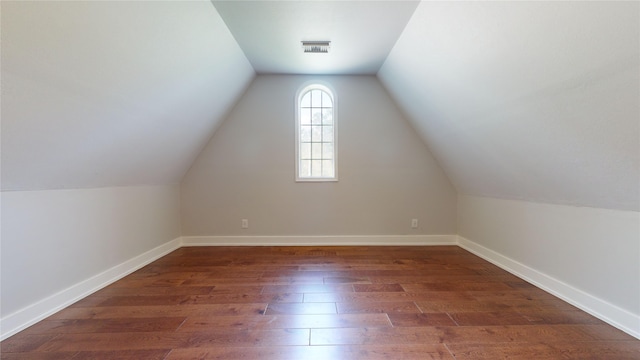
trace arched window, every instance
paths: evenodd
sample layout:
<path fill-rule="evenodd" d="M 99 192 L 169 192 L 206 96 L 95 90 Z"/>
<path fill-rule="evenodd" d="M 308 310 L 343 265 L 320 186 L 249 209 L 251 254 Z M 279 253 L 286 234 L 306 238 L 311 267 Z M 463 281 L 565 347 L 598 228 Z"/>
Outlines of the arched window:
<path fill-rule="evenodd" d="M 304 87 L 299 91 L 296 100 L 296 181 L 337 181 L 337 134 L 335 105 L 336 101 L 334 93 L 326 86 L 315 83 Z"/>

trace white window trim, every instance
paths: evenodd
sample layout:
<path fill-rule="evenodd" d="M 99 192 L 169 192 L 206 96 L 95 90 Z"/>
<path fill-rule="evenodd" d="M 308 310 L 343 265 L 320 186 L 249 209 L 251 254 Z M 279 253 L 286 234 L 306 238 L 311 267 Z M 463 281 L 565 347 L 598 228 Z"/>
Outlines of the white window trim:
<path fill-rule="evenodd" d="M 335 90 L 327 83 L 320 81 L 311 81 L 303 84 L 296 93 L 295 100 L 295 182 L 338 182 L 338 138 L 337 105 L 337 96 Z M 325 91 L 330 94 L 333 104 L 333 132 L 334 137 L 333 141 L 334 151 L 334 177 L 300 177 L 299 174 L 300 159 L 299 155 L 300 147 L 300 129 L 301 131 L 300 116 L 301 110 L 300 108 L 302 95 L 313 89 L 319 89 Z"/>

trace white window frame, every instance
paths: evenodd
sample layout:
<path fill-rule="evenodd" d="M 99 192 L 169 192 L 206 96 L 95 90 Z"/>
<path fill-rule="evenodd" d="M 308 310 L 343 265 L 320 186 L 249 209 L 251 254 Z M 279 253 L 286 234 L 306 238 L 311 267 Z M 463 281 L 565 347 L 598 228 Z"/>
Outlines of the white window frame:
<path fill-rule="evenodd" d="M 337 114 L 337 97 L 335 91 L 328 84 L 318 81 L 314 81 L 303 84 L 297 92 L 295 99 L 295 158 L 295 182 L 334 182 L 338 181 L 338 137 Z M 332 100 L 333 140 L 333 153 L 334 177 L 300 177 L 300 163 L 301 162 L 300 153 L 301 107 L 302 98 L 307 92 L 316 89 L 328 93 Z"/>

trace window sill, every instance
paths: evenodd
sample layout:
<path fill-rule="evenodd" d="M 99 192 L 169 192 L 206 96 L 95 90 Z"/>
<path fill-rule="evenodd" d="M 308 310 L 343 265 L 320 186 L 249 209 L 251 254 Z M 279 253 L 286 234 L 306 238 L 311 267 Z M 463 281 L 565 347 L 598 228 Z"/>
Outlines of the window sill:
<path fill-rule="evenodd" d="M 295 181 L 298 182 L 338 182 L 338 178 L 296 178 Z"/>

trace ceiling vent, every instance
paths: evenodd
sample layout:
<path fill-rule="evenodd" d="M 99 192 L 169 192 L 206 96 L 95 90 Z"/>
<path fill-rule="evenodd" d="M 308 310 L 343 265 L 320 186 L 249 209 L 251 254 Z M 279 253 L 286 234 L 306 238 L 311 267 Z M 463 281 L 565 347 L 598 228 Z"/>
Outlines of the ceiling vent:
<path fill-rule="evenodd" d="M 330 48 L 330 41 L 302 41 L 302 45 L 304 50 L 304 53 L 328 53 Z"/>

